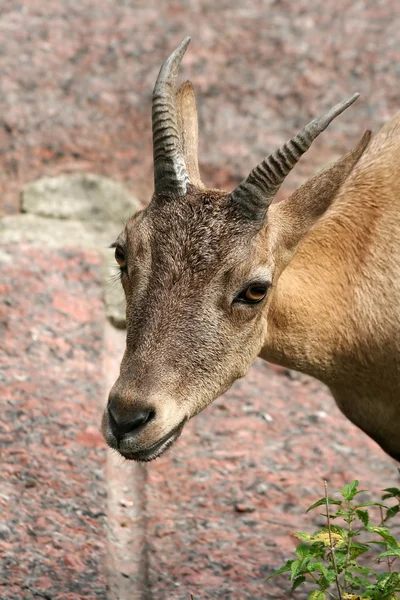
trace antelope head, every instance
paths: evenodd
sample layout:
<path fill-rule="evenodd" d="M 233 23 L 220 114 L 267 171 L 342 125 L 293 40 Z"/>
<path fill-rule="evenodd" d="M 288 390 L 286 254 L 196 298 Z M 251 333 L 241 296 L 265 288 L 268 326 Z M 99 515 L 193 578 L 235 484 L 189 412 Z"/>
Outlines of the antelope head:
<path fill-rule="evenodd" d="M 200 178 L 197 155 L 198 129 L 194 91 L 189 81 L 177 89 L 175 83 L 181 61 L 190 40 L 186 38 L 163 64 L 154 88 L 152 110 L 155 192 L 149 206 L 131 219 L 113 245 L 126 298 L 127 339 L 119 376 L 110 393 L 102 424 L 103 434 L 108 444 L 128 459 L 147 461 L 160 456 L 179 436 L 185 423 L 230 387 L 234 380 L 243 376 L 262 349 L 268 332 L 268 307 L 278 278 L 293 256 L 299 244 L 309 230 L 330 206 L 338 190 L 369 142 L 365 135 L 358 146 L 334 165 L 311 179 L 286 200 L 271 206 L 272 201 L 286 176 L 320 133 L 340 114 L 356 100 L 357 94 L 336 106 L 325 115 L 312 121 L 298 134 L 261 162 L 233 192 L 206 189 Z"/>

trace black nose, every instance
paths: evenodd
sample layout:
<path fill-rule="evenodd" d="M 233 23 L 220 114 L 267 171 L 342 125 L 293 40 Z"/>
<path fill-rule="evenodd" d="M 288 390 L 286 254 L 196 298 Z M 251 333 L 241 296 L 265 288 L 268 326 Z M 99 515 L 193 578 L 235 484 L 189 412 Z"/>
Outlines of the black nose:
<path fill-rule="evenodd" d="M 115 405 L 115 401 L 111 400 L 108 406 L 108 413 L 110 426 L 112 431 L 118 442 L 126 435 L 129 433 L 134 433 L 138 431 L 155 416 L 155 411 L 151 409 L 140 409 L 131 411 L 127 414 L 121 415 Z"/>

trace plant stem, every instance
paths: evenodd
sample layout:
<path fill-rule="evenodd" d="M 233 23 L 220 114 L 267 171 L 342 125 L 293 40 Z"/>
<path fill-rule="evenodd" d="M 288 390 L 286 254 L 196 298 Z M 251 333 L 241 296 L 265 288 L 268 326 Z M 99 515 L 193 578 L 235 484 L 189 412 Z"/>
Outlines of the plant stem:
<path fill-rule="evenodd" d="M 380 511 L 381 521 L 381 525 L 379 526 L 383 527 L 384 525 L 384 519 L 383 510 L 381 506 L 379 507 Z M 386 557 L 386 559 L 388 566 L 389 573 L 392 573 L 392 567 L 391 562 L 389 557 Z M 385 547 L 387 551 L 388 549 L 388 547 L 386 543 Z"/>
<path fill-rule="evenodd" d="M 335 552 L 332 539 L 331 530 L 330 518 L 329 507 L 328 497 L 327 482 L 328 481 L 324 480 L 325 495 L 325 499 L 327 514 L 327 520 L 330 545 L 332 561 L 335 573 L 335 578 L 336 584 L 339 600 L 342 600 L 341 590 L 340 589 L 339 578 L 336 561 Z"/>
<path fill-rule="evenodd" d="M 351 502 L 347 501 L 346 500 L 348 512 L 348 519 L 346 520 L 348 524 L 348 534 L 347 551 L 345 569 L 346 570 L 349 562 L 351 551 L 352 540 L 352 536 L 350 535 L 352 531 L 352 523 L 353 521 L 351 515 Z M 346 583 L 346 578 L 344 578 L 344 591 L 346 592 L 347 588 Z"/>

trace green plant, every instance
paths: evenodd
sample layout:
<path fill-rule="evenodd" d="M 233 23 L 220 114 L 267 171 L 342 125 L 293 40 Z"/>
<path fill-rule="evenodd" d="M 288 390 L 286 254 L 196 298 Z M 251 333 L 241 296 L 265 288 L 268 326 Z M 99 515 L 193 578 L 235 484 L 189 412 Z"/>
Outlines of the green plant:
<path fill-rule="evenodd" d="M 365 502 L 357 503 L 357 496 L 367 490 L 358 490 L 358 481 L 353 481 L 338 492 L 342 498 L 336 499 L 328 496 L 327 485 L 325 481 L 325 496 L 310 506 L 307 512 L 321 506 L 325 507 L 326 526 L 311 534 L 300 532 L 292 534 L 301 541 L 296 548 L 296 558 L 287 561 L 286 565 L 273 573 L 269 578 L 285 572 L 289 572 L 293 591 L 305 582 L 310 582 L 315 589 L 308 595 L 308 600 L 324 600 L 330 598 L 337 600 L 398 600 L 400 589 L 400 573 L 394 569 L 394 564 L 400 557 L 400 545 L 393 536 L 387 526 L 387 521 L 397 515 L 400 510 L 400 488 L 387 488 L 382 498 L 383 502 L 392 498 L 397 503 L 390 507 L 380 502 Z M 359 563 L 359 557 L 368 552 L 374 544 L 382 550 L 375 559 L 376 563 L 385 562 L 385 572 L 377 572 L 372 568 Z M 379 525 L 373 525 L 371 515 L 371 507 L 376 507 L 380 514 Z M 343 524 L 332 524 L 332 520 L 337 520 Z M 330 512 L 333 506 L 337 507 L 335 512 Z"/>

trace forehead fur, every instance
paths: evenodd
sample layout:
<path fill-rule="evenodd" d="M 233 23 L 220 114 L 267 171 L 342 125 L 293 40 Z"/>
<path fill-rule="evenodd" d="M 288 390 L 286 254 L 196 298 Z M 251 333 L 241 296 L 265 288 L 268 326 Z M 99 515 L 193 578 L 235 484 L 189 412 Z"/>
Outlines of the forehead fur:
<path fill-rule="evenodd" d="M 226 260 L 230 255 L 234 261 L 236 254 L 249 246 L 249 242 L 256 232 L 253 224 L 237 217 L 227 201 L 227 193 L 218 191 L 205 191 L 190 187 L 186 196 L 178 197 L 156 195 L 144 213 L 139 227 L 132 232 L 132 237 L 142 238 L 141 232 L 147 238 L 150 248 L 153 268 L 161 269 L 165 272 L 173 270 L 182 275 L 182 270 L 189 270 L 199 277 L 208 273 L 213 266 L 223 265 L 227 266 Z M 221 262 L 225 258 L 225 263 Z"/>

